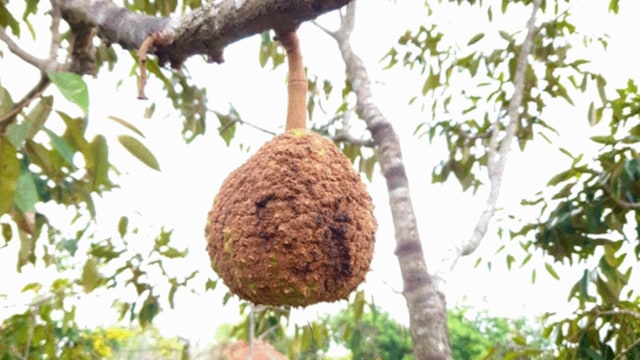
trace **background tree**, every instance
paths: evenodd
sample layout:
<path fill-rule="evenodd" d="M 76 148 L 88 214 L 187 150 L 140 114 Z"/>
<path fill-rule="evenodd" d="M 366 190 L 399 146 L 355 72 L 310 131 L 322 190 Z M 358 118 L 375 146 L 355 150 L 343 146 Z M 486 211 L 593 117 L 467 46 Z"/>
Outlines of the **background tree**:
<path fill-rule="evenodd" d="M 324 30 L 335 39 L 346 66 L 346 80 L 340 94 L 331 91 L 337 83 L 310 76 L 309 114 L 329 109 L 333 121 L 314 120 L 313 128 L 334 138 L 359 169 L 370 176 L 378 163 L 387 184 L 410 323 L 415 358 L 451 358 L 443 282 L 462 257 L 473 253 L 489 230 L 514 240 L 515 248 L 505 243 L 506 264 L 530 267 L 535 282 L 538 265 L 554 278 L 573 276 L 557 270 L 561 263 L 583 268 L 569 294 L 577 310 L 569 317 L 548 315 L 549 325 L 543 334 L 554 338 L 557 357 L 624 358 L 640 353 L 639 327 L 640 301 L 633 288 L 634 268 L 639 257 L 638 224 L 640 161 L 635 145 L 639 140 L 637 79 L 614 81 L 589 59 L 610 44 L 606 36 L 574 25 L 575 14 L 586 8 L 618 14 L 619 0 L 587 5 L 573 1 L 465 1 L 425 3 L 426 23 L 401 34 L 384 59 L 388 67 L 404 66 L 422 79 L 422 86 L 409 101 L 427 114 L 428 120 L 417 122 L 416 133 L 444 146 L 447 154 L 433 172 L 434 183 L 456 178 L 464 190 L 484 191 L 483 182 L 488 184 L 486 207 L 468 239 L 446 239 L 452 248 L 441 267 L 426 265 L 398 138 L 392 126 L 399 120 L 386 118 L 376 105 L 366 67 L 349 44 L 356 16 L 353 5 L 342 11 L 340 28 Z M 139 230 L 134 215 L 123 210 L 114 224 L 99 222 L 104 197 L 116 188 L 120 173 L 109 155 L 123 147 L 152 169 L 160 169 L 159 161 L 143 143 L 145 134 L 134 124 L 114 115 L 110 118 L 124 132 L 112 139 L 92 127 L 89 99 L 90 87 L 81 75 L 96 74 L 99 79 L 128 61 L 130 66 L 140 61 L 139 81 L 146 82 L 145 68 L 162 86 L 183 123 L 182 136 L 192 142 L 213 122 L 227 144 L 244 121 L 234 107 L 211 114 L 206 93 L 184 67 L 187 58 L 204 54 L 209 61 L 221 62 L 226 44 L 262 32 L 259 63 L 279 65 L 285 58 L 267 30 L 286 31 L 325 12 L 337 9 L 350 1 L 302 1 L 285 3 L 273 1 L 126 1 L 123 8 L 109 1 L 56 0 L 46 4 L 33 0 L 18 4 L 0 4 L 0 37 L 9 55 L 33 66 L 32 89 L 16 94 L 18 84 L 0 83 L 0 217 L 3 239 L 16 252 L 18 272 L 34 264 L 46 266 L 54 281 L 26 280 L 22 289 L 35 300 L 3 323 L 2 330 L 14 339 L 5 351 L 9 356 L 27 358 L 37 353 L 53 357 L 82 348 L 81 340 L 71 334 L 76 327 L 74 299 L 82 294 L 126 289 L 117 305 L 121 317 L 149 324 L 161 310 L 161 304 L 173 305 L 177 291 L 199 281 L 212 290 L 217 282 L 199 278 L 198 271 L 177 273 L 175 265 L 186 257 L 186 250 L 173 241 L 171 229 Z M 548 186 L 523 204 L 539 211 L 537 219 L 508 215 L 500 228 L 493 227 L 507 156 L 516 141 L 522 151 L 540 138 L 557 142 L 570 163 L 567 170 L 550 179 Z M 560 108 L 565 119 L 579 113 L 601 133 L 584 139 L 600 146 L 586 156 L 562 139 L 576 136 L 576 125 L 561 133 Z M 443 30 L 451 12 L 459 18 L 486 18 L 487 29 L 457 26 L 454 31 Z M 42 39 L 39 21 L 49 21 L 49 49 L 30 49 L 30 36 Z M 349 130 L 352 111 L 361 119 L 369 132 L 354 136 Z M 55 341 L 45 329 L 58 329 Z M 151 115 L 161 100 L 146 108 Z M 132 51 L 131 61 L 120 48 Z M 134 238 L 152 239 L 140 245 Z M 95 35 L 104 41 L 96 46 Z M 338 106 L 329 101 L 338 97 Z"/>
<path fill-rule="evenodd" d="M 394 321 L 387 312 L 383 311 L 374 304 L 369 304 L 361 314 L 357 314 L 353 311 L 343 310 L 329 320 L 332 336 L 335 342 L 344 346 L 350 350 L 353 359 L 401 359 L 406 360 L 414 358 L 411 343 L 411 339 L 408 329 Z"/>

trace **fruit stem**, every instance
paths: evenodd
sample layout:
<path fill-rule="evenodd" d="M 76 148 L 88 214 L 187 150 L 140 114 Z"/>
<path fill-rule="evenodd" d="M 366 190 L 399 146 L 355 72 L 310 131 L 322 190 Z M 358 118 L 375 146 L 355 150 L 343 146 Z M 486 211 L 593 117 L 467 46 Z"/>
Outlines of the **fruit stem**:
<path fill-rule="evenodd" d="M 280 42 L 286 51 L 288 62 L 288 104 L 286 126 L 286 131 L 294 129 L 306 129 L 306 119 L 307 111 L 306 107 L 307 93 L 307 81 L 300 50 L 298 38 L 295 30 L 290 32 L 280 33 L 277 35 Z"/>

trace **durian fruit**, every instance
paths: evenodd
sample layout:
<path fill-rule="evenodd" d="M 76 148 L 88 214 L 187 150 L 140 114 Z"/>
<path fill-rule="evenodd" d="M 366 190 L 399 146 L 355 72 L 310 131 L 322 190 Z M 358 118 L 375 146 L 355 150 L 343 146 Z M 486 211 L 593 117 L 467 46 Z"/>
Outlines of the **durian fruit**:
<path fill-rule="evenodd" d="M 331 140 L 300 127 L 300 105 L 304 107 L 304 99 L 301 104 L 294 105 L 298 125 L 291 126 L 291 116 L 287 120 L 288 130 L 265 144 L 243 165 L 231 173 L 223 183 L 209 213 L 205 233 L 212 266 L 233 293 L 256 304 L 304 306 L 319 302 L 345 299 L 365 279 L 373 253 L 376 227 L 371 199 L 357 172 L 353 170 L 350 162 Z M 292 92 L 291 81 L 300 79 L 290 67 L 296 62 L 297 42 L 293 32 L 295 49 L 291 50 L 290 38 L 279 38 L 287 50 L 290 65 L 289 114 L 292 115 Z M 306 96 L 306 79 L 303 89 Z"/>

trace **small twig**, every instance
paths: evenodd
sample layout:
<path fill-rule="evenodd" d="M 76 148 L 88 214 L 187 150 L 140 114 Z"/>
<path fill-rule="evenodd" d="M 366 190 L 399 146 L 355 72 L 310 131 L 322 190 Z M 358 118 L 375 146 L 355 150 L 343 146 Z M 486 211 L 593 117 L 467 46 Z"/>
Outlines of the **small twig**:
<path fill-rule="evenodd" d="M 225 125 L 223 128 L 219 129 L 219 133 L 222 134 L 235 124 L 246 125 L 254 129 L 262 132 L 269 135 L 275 136 L 277 133 L 274 131 L 269 130 L 261 127 L 250 122 L 244 120 L 240 118 L 237 118 Z M 207 111 L 213 113 L 217 115 L 217 114 L 214 110 L 208 109 L 207 110 Z"/>
<path fill-rule="evenodd" d="M 19 102 L 15 104 L 9 112 L 0 117 L 0 134 L 3 134 L 8 126 L 12 123 L 15 117 L 22 109 L 30 104 L 32 100 L 42 95 L 44 91 L 50 83 L 50 79 L 43 73 L 40 80 L 33 89 L 26 94 Z"/>
<path fill-rule="evenodd" d="M 630 310 L 622 309 L 614 310 L 598 312 L 597 314 L 599 317 L 606 316 L 628 316 L 633 317 L 638 320 L 640 320 L 640 313 Z M 622 359 L 625 355 L 639 344 L 640 344 L 640 338 L 638 338 L 626 348 L 620 350 L 620 352 L 616 355 L 614 359 Z"/>
<path fill-rule="evenodd" d="M 366 139 L 357 138 L 347 132 L 341 131 L 331 138 L 333 141 L 339 143 L 348 143 L 355 146 L 359 146 L 372 148 L 375 147 L 375 143 L 373 139 L 370 138 Z"/>
<path fill-rule="evenodd" d="M 270 333 L 275 331 L 279 326 L 279 324 L 275 325 L 266 330 L 261 334 L 257 337 L 258 342 L 259 341 L 262 341 L 266 335 L 267 336 Z"/>
<path fill-rule="evenodd" d="M 342 127 L 338 129 L 336 133 L 331 139 L 335 142 L 340 142 L 349 143 L 355 146 L 374 147 L 375 145 L 373 139 L 363 139 L 355 138 L 350 132 L 351 127 L 350 124 L 351 114 L 355 110 L 351 109 L 346 111 L 338 116 L 333 118 L 328 124 L 331 124 L 339 119 L 343 120 L 342 121 Z"/>
<path fill-rule="evenodd" d="M 621 359 L 625 356 L 625 354 L 632 350 L 633 349 L 638 345 L 640 344 L 640 337 L 639 337 L 632 343 L 627 347 L 623 349 L 615 356 L 614 360 Z"/>
<path fill-rule="evenodd" d="M 609 186 L 604 185 L 603 188 L 604 192 L 618 205 L 625 208 L 634 209 L 640 209 L 640 203 L 638 202 L 630 202 L 620 199 L 615 196 L 614 195 L 609 187 Z"/>
<path fill-rule="evenodd" d="M 17 45 L 5 32 L 4 28 L 0 27 L 0 38 L 7 46 L 10 51 L 21 59 L 30 64 L 34 66 L 42 71 L 46 70 L 48 62 L 46 59 L 41 59 L 34 56 L 24 50 Z"/>
<path fill-rule="evenodd" d="M 528 58 L 533 48 L 533 42 L 536 31 L 536 16 L 541 4 L 541 0 L 534 0 L 530 18 L 527 23 L 527 34 L 521 46 L 514 75 L 514 93 L 509 103 L 507 113 L 509 121 L 505 130 L 505 134 L 498 147 L 499 128 L 502 117 L 497 118 L 492 130 L 488 152 L 488 169 L 491 186 L 490 191 L 485 208 L 481 214 L 474 228 L 471 238 L 455 246 L 452 250 L 454 254 L 448 269 L 453 269 L 460 257 L 468 255 L 474 252 L 480 244 L 487 231 L 490 220 L 494 215 L 501 187 L 503 174 L 512 142 L 516 134 L 520 117 L 519 109 L 522 103 L 526 77 L 526 71 L 528 64 Z"/>
<path fill-rule="evenodd" d="M 378 276 L 384 285 L 388 287 L 390 291 L 396 294 L 401 295 L 402 295 L 402 291 L 400 290 L 395 289 L 390 283 L 374 270 L 372 268 L 371 273 L 372 273 Z"/>
<path fill-rule="evenodd" d="M 335 39 L 336 37 L 336 32 L 332 31 L 325 27 L 319 24 L 317 21 L 314 20 L 310 22 L 317 27 L 331 37 Z"/>
<path fill-rule="evenodd" d="M 599 317 L 600 316 L 615 316 L 619 315 L 626 316 L 630 316 L 640 320 L 640 313 L 630 310 L 622 309 L 618 309 L 620 310 L 613 310 L 598 312 Z"/>

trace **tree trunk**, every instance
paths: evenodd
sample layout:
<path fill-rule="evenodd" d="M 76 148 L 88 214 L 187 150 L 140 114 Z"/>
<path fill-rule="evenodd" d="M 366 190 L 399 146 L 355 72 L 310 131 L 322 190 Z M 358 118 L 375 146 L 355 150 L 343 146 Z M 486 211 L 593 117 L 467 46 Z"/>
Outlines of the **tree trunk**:
<path fill-rule="evenodd" d="M 377 147 L 379 163 L 387 184 L 397 246 L 395 252 L 399 262 L 404 284 L 403 293 L 407 303 L 410 319 L 410 329 L 416 359 L 429 360 L 452 359 L 447 322 L 445 296 L 439 289 L 427 269 L 411 200 L 408 181 L 402 157 L 399 139 L 392 126 L 376 105 L 371 93 L 369 76 L 362 61 L 353 51 L 349 39 L 354 25 L 355 11 L 355 1 L 347 7 L 346 13 L 342 15 L 342 27 L 336 32 L 330 34 L 336 39 L 346 66 L 347 76 L 357 97 L 356 113 L 365 121 Z"/>

